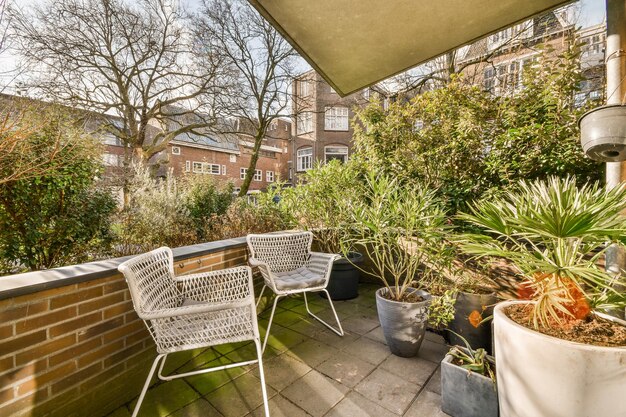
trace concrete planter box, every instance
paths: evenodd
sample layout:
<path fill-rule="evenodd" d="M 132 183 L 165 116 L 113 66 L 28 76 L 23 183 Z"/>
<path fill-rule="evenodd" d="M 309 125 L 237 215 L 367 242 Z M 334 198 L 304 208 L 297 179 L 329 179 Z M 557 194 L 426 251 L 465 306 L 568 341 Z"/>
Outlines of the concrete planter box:
<path fill-rule="evenodd" d="M 498 399 L 496 387 L 491 379 L 475 372 L 471 372 L 453 363 L 452 364 L 453 356 L 447 355 L 441 363 L 441 393 L 442 403 L 441 407 L 442 411 L 453 417 L 496 417 L 499 415 L 498 408 Z M 493 364 L 494 362 L 492 357 L 488 356 L 488 360 Z"/>
<path fill-rule="evenodd" d="M 525 302 L 511 301 L 498 304 L 494 310 L 494 332 L 496 357 L 498 362 L 496 368 L 500 409 L 502 417 L 534 417 L 539 416 L 562 417 L 587 417 L 591 416 L 614 417 L 626 417 L 626 347 L 602 347 L 568 341 L 549 336 L 527 328 L 516 323 L 507 316 L 504 311 L 509 305 Z"/>

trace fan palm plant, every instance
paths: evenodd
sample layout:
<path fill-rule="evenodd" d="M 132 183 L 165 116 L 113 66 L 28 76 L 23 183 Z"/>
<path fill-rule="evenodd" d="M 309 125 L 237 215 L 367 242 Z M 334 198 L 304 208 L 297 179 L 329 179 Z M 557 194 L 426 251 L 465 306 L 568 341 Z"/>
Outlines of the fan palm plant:
<path fill-rule="evenodd" d="M 598 264 L 610 244 L 623 245 L 622 241 L 626 235 L 626 222 L 621 214 L 626 208 L 626 187 L 619 187 L 609 190 L 602 188 L 596 184 L 587 184 L 577 188 L 574 178 L 551 177 L 547 181 L 521 182 L 513 192 L 495 200 L 481 201 L 471 206 L 471 213 L 460 214 L 460 218 L 483 229 L 485 234 L 467 234 L 462 237 L 463 250 L 478 257 L 502 257 L 510 260 L 525 280 L 518 289 L 519 296 L 535 301 L 529 315 L 535 327 L 559 324 L 570 318 L 583 319 L 590 313 L 592 307 L 606 308 L 626 305 L 626 297 L 615 289 L 616 284 L 624 284 L 624 278 L 607 273 Z"/>

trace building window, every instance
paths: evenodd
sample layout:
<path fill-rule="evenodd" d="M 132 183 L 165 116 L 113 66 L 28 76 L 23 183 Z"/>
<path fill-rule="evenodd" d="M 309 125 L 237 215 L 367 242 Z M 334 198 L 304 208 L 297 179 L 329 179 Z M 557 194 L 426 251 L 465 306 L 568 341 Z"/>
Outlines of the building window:
<path fill-rule="evenodd" d="M 181 153 L 180 147 L 176 146 L 173 146 L 171 151 L 172 155 L 180 155 Z"/>
<path fill-rule="evenodd" d="M 493 91 L 495 88 L 496 83 L 495 80 L 495 72 L 494 68 L 487 68 L 484 70 L 483 77 L 483 86 L 486 91 Z"/>
<path fill-rule="evenodd" d="M 349 129 L 348 116 L 348 107 L 325 107 L 325 129 L 328 130 L 346 131 Z"/>
<path fill-rule="evenodd" d="M 326 146 L 324 150 L 325 150 L 325 161 L 328 162 L 332 160 L 338 160 L 343 163 L 347 162 L 348 154 L 348 146 Z"/>
<path fill-rule="evenodd" d="M 104 153 L 102 157 L 103 157 L 103 162 L 105 166 L 122 166 L 122 157 L 118 155 L 109 153 Z"/>
<path fill-rule="evenodd" d="M 337 94 L 335 89 L 331 86 L 330 87 L 330 93 L 335 94 Z"/>
<path fill-rule="evenodd" d="M 240 179 L 244 180 L 247 173 L 247 169 L 245 168 L 240 168 Z"/>
<path fill-rule="evenodd" d="M 108 145 L 117 146 L 121 146 L 123 145 L 122 141 L 118 137 L 111 133 L 104 133 L 102 137 L 102 140 L 103 144 Z"/>
<path fill-rule="evenodd" d="M 312 168 L 312 156 L 313 154 L 312 147 L 308 147 L 297 150 L 297 171 L 304 171 L 308 170 Z"/>
<path fill-rule="evenodd" d="M 309 95 L 309 82 L 305 80 L 301 80 L 298 82 L 299 88 L 298 95 L 301 97 L 305 97 Z"/>
<path fill-rule="evenodd" d="M 236 163 L 237 157 L 236 155 L 232 154 L 229 157 L 229 161 L 232 163 Z"/>
<path fill-rule="evenodd" d="M 221 175 L 226 175 L 226 165 L 222 165 L 221 168 Z"/>
<path fill-rule="evenodd" d="M 266 171 L 266 181 L 269 182 L 274 182 L 274 171 Z"/>
<path fill-rule="evenodd" d="M 265 157 L 271 158 L 275 158 L 276 157 L 276 153 L 272 151 L 260 150 L 259 151 L 259 155 Z"/>
<path fill-rule="evenodd" d="M 262 181 L 262 170 L 255 170 L 255 171 L 254 178 L 253 176 L 254 181 Z"/>
<path fill-rule="evenodd" d="M 313 114 L 310 112 L 303 112 L 297 115 L 297 134 L 302 134 L 310 132 L 313 130 Z"/>
<path fill-rule="evenodd" d="M 186 161 L 185 164 L 185 170 L 186 172 L 190 172 L 191 170 L 191 161 Z"/>
<path fill-rule="evenodd" d="M 199 162 L 193 162 L 193 172 L 198 173 L 216 175 L 220 175 L 221 171 L 221 167 L 219 164 L 215 164 Z"/>

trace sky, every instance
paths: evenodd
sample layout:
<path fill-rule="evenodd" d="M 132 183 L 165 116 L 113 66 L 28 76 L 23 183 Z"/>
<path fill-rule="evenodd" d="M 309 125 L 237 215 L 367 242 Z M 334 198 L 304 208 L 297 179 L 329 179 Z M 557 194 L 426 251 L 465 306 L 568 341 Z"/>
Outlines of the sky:
<path fill-rule="evenodd" d="M 598 24 L 605 20 L 605 0 L 580 0 L 580 14 L 577 25 L 584 28 Z M 6 72 L 15 66 L 16 58 L 9 52 L 5 52 L 0 58 L 0 91 L 2 91 L 4 86 L 14 82 L 13 77 L 6 75 Z M 197 10 L 202 3 L 202 0 L 180 0 L 182 4 L 187 6 L 189 10 Z M 18 4 L 25 6 L 37 3 L 43 0 L 17 0 Z M 303 61 L 302 70 L 305 71 L 309 69 L 307 65 Z"/>

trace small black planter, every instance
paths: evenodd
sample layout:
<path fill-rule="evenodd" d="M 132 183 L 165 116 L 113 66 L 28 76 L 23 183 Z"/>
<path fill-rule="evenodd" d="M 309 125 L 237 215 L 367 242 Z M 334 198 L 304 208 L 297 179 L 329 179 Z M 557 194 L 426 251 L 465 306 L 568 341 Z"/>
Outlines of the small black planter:
<path fill-rule="evenodd" d="M 441 363 L 441 397 L 442 403 L 441 408 L 443 412 L 448 414 L 453 417 L 499 417 L 498 399 L 496 387 L 491 379 L 477 373 L 468 371 L 452 363 L 453 357 L 448 354 Z M 493 364 L 493 358 L 488 356 L 488 360 Z"/>
<path fill-rule="evenodd" d="M 459 292 L 456 299 L 454 319 L 449 324 L 447 328 L 453 332 L 448 332 L 449 343 L 453 345 L 465 346 L 465 342 L 453 333 L 454 332 L 460 335 L 467 340 L 472 349 L 484 348 L 490 355 L 492 352 L 492 330 L 490 321 L 485 322 L 476 327 L 471 324 L 469 320 L 470 314 L 474 311 L 478 311 L 485 318 L 493 315 L 493 308 L 499 300 L 494 294 L 475 294 L 463 292 Z"/>
<path fill-rule="evenodd" d="M 363 261 L 363 255 L 357 252 L 350 252 L 347 259 L 343 257 L 334 261 L 327 289 L 332 300 L 346 300 L 358 297 L 358 288 L 360 272 L 354 264 L 361 264 Z M 325 292 L 320 294 L 325 298 Z"/>

